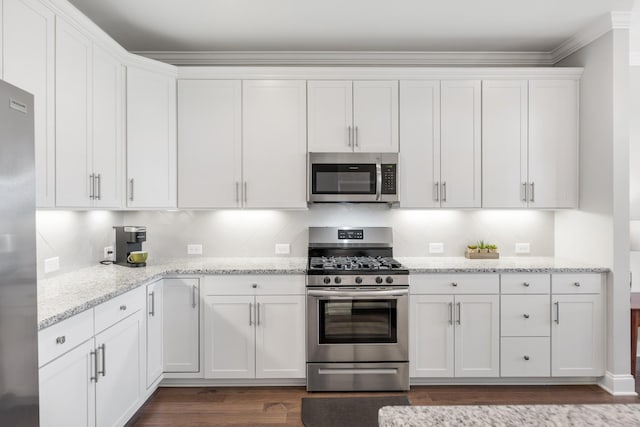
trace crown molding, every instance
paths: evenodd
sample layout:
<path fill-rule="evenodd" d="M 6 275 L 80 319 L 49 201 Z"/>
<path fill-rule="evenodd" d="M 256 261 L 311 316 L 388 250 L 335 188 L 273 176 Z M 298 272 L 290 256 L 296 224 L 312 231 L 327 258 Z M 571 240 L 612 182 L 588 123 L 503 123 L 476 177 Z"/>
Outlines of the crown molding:
<path fill-rule="evenodd" d="M 631 26 L 632 16 L 632 12 L 615 12 L 615 11 L 603 15 L 582 29 L 550 52 L 549 53 L 553 64 L 557 63 L 568 56 L 591 43 L 610 31 L 615 30 L 629 29 Z"/>
<path fill-rule="evenodd" d="M 176 65 L 245 66 L 395 66 L 423 66 L 456 65 L 500 66 L 546 66 L 553 65 L 549 53 L 545 52 L 427 52 L 321 51 L 138 51 L 134 51 L 135 54 Z"/>

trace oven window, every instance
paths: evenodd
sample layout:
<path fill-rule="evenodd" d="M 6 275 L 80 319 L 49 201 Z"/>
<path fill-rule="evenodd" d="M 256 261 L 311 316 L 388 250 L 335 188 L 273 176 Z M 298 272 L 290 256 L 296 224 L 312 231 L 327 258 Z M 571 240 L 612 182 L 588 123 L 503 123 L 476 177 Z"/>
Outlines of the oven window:
<path fill-rule="evenodd" d="M 376 194 L 376 168 L 375 164 L 354 164 L 350 165 L 334 164 L 314 164 L 312 167 L 312 186 L 314 194 Z"/>
<path fill-rule="evenodd" d="M 397 343 L 397 300 L 359 299 L 350 301 L 319 300 L 319 344 L 327 344 L 370 343 Z"/>

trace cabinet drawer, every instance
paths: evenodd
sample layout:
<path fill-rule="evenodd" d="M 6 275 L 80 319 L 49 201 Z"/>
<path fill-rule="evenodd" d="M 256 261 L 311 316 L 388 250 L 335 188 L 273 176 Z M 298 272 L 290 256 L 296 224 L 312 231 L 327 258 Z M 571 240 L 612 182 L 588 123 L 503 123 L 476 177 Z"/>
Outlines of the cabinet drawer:
<path fill-rule="evenodd" d="M 501 336 L 514 336 L 521 337 L 540 336 L 544 337 L 550 335 L 550 296 L 546 295 L 501 295 Z"/>
<path fill-rule="evenodd" d="M 77 315 L 44 329 L 38 333 L 38 342 L 39 346 L 38 351 L 39 366 L 43 366 L 54 359 L 93 337 L 94 333 L 93 323 L 94 313 L 92 308 Z"/>
<path fill-rule="evenodd" d="M 410 276 L 410 292 L 413 294 L 499 294 L 499 274 L 462 274 L 419 274 Z"/>
<path fill-rule="evenodd" d="M 502 294 L 550 294 L 550 275 L 548 274 L 501 274 L 501 290 Z"/>
<path fill-rule="evenodd" d="M 142 286 L 112 299 L 95 307 L 95 330 L 96 334 L 106 329 L 119 321 L 144 308 L 146 302 L 145 293 L 146 287 Z"/>
<path fill-rule="evenodd" d="M 212 275 L 204 277 L 204 295 L 305 295 L 305 275 Z"/>
<path fill-rule="evenodd" d="M 552 274 L 552 288 L 554 294 L 600 294 L 602 286 L 602 274 Z"/>
<path fill-rule="evenodd" d="M 550 337 L 508 337 L 506 338 L 501 338 L 501 377 L 550 377 Z"/>

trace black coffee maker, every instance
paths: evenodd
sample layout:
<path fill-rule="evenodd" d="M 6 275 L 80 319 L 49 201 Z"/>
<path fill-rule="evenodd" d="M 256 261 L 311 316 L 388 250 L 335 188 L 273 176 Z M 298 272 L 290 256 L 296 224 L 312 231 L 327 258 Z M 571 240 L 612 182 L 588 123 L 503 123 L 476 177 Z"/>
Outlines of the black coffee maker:
<path fill-rule="evenodd" d="M 142 251 L 142 242 L 146 241 L 146 227 L 142 226 L 114 226 L 116 233 L 116 239 L 115 264 L 131 267 L 142 267 L 146 266 L 146 262 L 133 263 L 128 261 L 130 253 L 134 251 Z"/>

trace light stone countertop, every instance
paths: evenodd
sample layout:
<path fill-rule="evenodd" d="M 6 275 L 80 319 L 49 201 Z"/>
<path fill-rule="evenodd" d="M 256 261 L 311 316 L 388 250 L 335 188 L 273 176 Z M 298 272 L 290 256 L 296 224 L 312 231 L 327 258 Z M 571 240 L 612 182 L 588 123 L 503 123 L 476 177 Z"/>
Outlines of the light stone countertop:
<path fill-rule="evenodd" d="M 275 257 L 271 258 L 245 257 L 236 258 L 181 258 L 149 262 L 147 266 L 142 268 L 132 268 L 115 265 L 97 265 L 69 273 L 38 281 L 38 315 L 39 329 L 43 329 L 79 313 L 94 307 L 128 291 L 165 276 L 188 274 L 203 275 L 212 274 L 306 274 L 307 257 Z M 551 257 L 522 257 L 504 258 L 497 260 L 470 260 L 463 257 L 401 257 L 397 259 L 408 268 L 412 274 L 425 273 L 496 273 L 507 272 L 556 273 L 609 272 L 606 268 L 558 260 Z"/>

